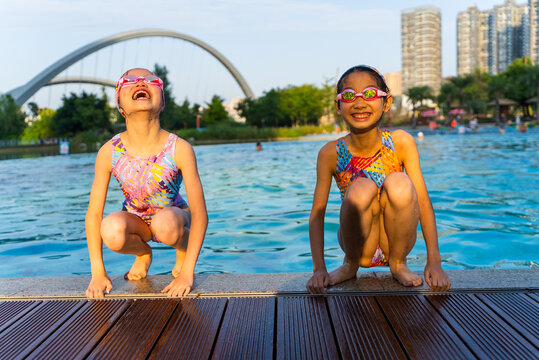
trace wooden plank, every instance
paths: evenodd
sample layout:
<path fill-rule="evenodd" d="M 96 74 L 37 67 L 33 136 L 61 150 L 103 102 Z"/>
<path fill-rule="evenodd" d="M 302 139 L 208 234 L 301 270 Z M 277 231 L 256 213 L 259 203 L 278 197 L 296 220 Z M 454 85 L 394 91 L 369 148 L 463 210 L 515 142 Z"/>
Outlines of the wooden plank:
<path fill-rule="evenodd" d="M 4 331 L 7 328 L 16 321 L 41 303 L 41 301 L 2 301 L 0 304 L 0 332 Z"/>
<path fill-rule="evenodd" d="M 344 359 L 407 359 L 403 350 L 373 296 L 332 296 L 327 299 L 331 316 L 340 350 Z"/>
<path fill-rule="evenodd" d="M 0 334 L 0 356 L 5 359 L 14 359 L 23 358 L 31 352 L 51 334 L 74 313 L 84 304 L 78 301 L 44 301 L 26 314 Z"/>
<path fill-rule="evenodd" d="M 479 358 L 484 359 L 528 359 L 537 358 L 537 352 L 534 347 L 476 297 L 472 294 L 453 294 L 451 295 L 432 295 L 426 297 L 437 309 L 459 335 Z"/>
<path fill-rule="evenodd" d="M 446 359 L 450 360 L 459 359 L 469 359 L 475 357 L 462 341 L 423 296 L 419 295 L 389 295 L 387 296 L 376 296 L 377 300 L 409 357 L 412 359 Z"/>
<path fill-rule="evenodd" d="M 144 299 L 142 300 L 135 300 L 132 305 L 114 325 L 109 331 L 103 339 L 89 355 L 88 359 L 144 359 L 147 357 L 173 312 L 179 302 L 179 299 Z"/>
<path fill-rule="evenodd" d="M 537 348 L 539 348 L 539 304 L 531 299 L 523 293 L 498 293 L 496 294 L 481 294 L 475 295 L 480 299 L 507 322 L 525 337 Z"/>
<path fill-rule="evenodd" d="M 132 301 L 124 300 L 95 300 L 83 302 L 85 304 L 79 310 L 45 341 L 29 355 L 27 359 L 49 359 L 53 360 L 60 359 L 81 359 L 85 358 L 97 343 L 101 340 L 104 335 L 115 322 L 124 312 L 131 305 Z"/>
<path fill-rule="evenodd" d="M 276 359 L 338 359 L 339 355 L 336 344 L 324 297 L 277 297 L 277 325 L 276 348 Z"/>
<path fill-rule="evenodd" d="M 213 355 L 212 359 L 266 359 L 271 360 L 273 357 L 273 345 L 275 313 L 275 298 L 271 297 L 253 297 L 251 298 L 230 298 L 228 303 L 219 335 Z"/>
<path fill-rule="evenodd" d="M 227 300 L 226 298 L 203 298 L 197 299 L 189 298 L 182 301 L 172 316 L 168 324 L 148 359 L 208 359 L 211 353 L 225 308 Z"/>

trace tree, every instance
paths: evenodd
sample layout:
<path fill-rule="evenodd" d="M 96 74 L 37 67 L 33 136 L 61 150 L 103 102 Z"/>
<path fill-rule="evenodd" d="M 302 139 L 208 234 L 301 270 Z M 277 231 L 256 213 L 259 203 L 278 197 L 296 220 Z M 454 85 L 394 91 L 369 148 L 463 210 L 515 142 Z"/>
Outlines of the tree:
<path fill-rule="evenodd" d="M 490 78 L 490 74 L 486 72 L 481 71 L 480 69 L 476 69 L 473 73 L 469 75 L 471 82 L 465 87 L 463 91 L 463 95 L 466 100 L 466 103 L 473 114 L 484 113 L 486 110 L 486 105 L 488 101 L 488 83 Z"/>
<path fill-rule="evenodd" d="M 533 67 L 530 60 L 527 58 L 521 58 L 519 59 L 515 59 L 508 67 L 505 73 L 507 79 L 506 88 L 506 97 L 519 103 L 524 110 L 524 113 L 527 114 L 527 105 L 526 101 L 534 95 L 536 91 L 537 85 L 530 80 L 530 71 Z"/>
<path fill-rule="evenodd" d="M 528 80 L 526 81 L 530 83 L 530 86 L 535 88 L 534 94 L 536 97 L 536 115 L 538 111 L 539 113 L 539 65 L 533 65 L 535 66 L 530 66 L 527 70 L 528 74 L 526 78 Z"/>
<path fill-rule="evenodd" d="M 161 78 L 163 82 L 164 97 L 165 105 L 165 109 L 161 112 L 159 117 L 161 126 L 166 129 L 176 129 L 183 128 L 183 121 L 178 118 L 178 106 L 175 102 L 174 96 L 172 94 L 172 87 L 170 82 L 168 79 L 168 70 L 165 66 L 161 66 L 158 64 L 154 64 L 154 74 Z"/>
<path fill-rule="evenodd" d="M 507 85 L 507 81 L 505 73 L 495 75 L 491 76 L 487 86 L 488 91 L 490 98 L 494 99 L 495 103 L 495 118 L 498 123 L 500 120 L 500 110 L 499 99 L 505 96 Z"/>
<path fill-rule="evenodd" d="M 26 115 L 23 111 L 20 106 L 16 104 L 13 98 L 9 95 L 0 95 L 0 138 L 7 139 L 18 139 L 23 132 L 26 125 L 25 121 Z"/>
<path fill-rule="evenodd" d="M 204 121 L 206 125 L 213 125 L 224 122 L 231 121 L 230 117 L 223 105 L 223 99 L 218 96 L 219 95 L 214 95 L 211 100 L 211 102 L 207 104 L 209 106 L 202 112 L 202 121 Z"/>
<path fill-rule="evenodd" d="M 444 104 L 444 114 L 449 117 L 449 112 L 451 109 L 451 105 L 453 101 L 458 95 L 458 90 L 453 82 L 447 81 L 441 85 L 440 93 L 438 96 L 438 104 Z"/>
<path fill-rule="evenodd" d="M 45 139 L 50 138 L 54 136 L 53 122 L 53 118 L 55 114 L 55 111 L 51 109 L 41 109 L 39 114 L 31 124 L 30 126 L 26 127 L 22 136 L 22 140 L 34 140 Z"/>
<path fill-rule="evenodd" d="M 99 98 L 94 94 L 88 94 L 84 90 L 80 96 L 72 92 L 69 97 L 63 96 L 61 106 L 53 117 L 53 127 L 55 136 L 64 137 L 70 137 L 80 132 L 89 130 L 106 131 L 111 131 L 110 114 L 111 113 L 106 96 Z"/>
<path fill-rule="evenodd" d="M 318 122 L 323 113 L 325 106 L 324 97 L 324 92 L 312 85 L 303 85 L 298 87 L 296 86 L 289 87 L 283 91 L 281 102 L 284 116 L 290 120 L 290 124 L 294 126 L 312 124 L 318 124 Z"/>
<path fill-rule="evenodd" d="M 464 103 L 464 90 L 467 86 L 473 82 L 473 78 L 468 74 L 469 75 L 458 76 L 450 78 L 450 80 L 455 86 L 458 90 L 459 107 L 463 109 Z"/>
<path fill-rule="evenodd" d="M 428 86 L 418 86 L 416 87 L 412 87 L 405 91 L 405 95 L 409 98 L 409 101 L 412 105 L 412 117 L 411 121 L 412 123 L 412 127 L 415 128 L 416 126 L 416 111 L 418 105 L 422 105 L 425 100 L 433 98 L 433 93 L 432 89 Z"/>

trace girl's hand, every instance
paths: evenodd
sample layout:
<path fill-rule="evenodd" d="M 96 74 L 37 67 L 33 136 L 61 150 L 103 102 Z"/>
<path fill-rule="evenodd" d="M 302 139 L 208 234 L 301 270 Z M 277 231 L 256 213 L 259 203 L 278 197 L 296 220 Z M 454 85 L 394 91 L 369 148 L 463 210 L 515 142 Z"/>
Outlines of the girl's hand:
<path fill-rule="evenodd" d="M 317 270 L 309 280 L 306 287 L 310 294 L 322 294 L 326 293 L 325 287 L 329 286 L 329 273 L 325 270 Z"/>
<path fill-rule="evenodd" d="M 89 298 L 104 298 L 104 291 L 108 294 L 113 287 L 110 278 L 106 275 L 101 276 L 93 277 L 86 291 L 86 296 Z"/>
<path fill-rule="evenodd" d="M 188 295 L 190 291 L 194 281 L 193 276 L 187 276 L 181 273 L 168 285 L 160 293 L 166 293 L 168 297 L 173 297 L 184 296 Z"/>
<path fill-rule="evenodd" d="M 432 291 L 441 292 L 448 291 L 451 285 L 450 281 L 447 275 L 442 268 L 440 264 L 429 264 L 428 261 L 424 271 L 424 275 L 425 281 L 429 286 Z"/>

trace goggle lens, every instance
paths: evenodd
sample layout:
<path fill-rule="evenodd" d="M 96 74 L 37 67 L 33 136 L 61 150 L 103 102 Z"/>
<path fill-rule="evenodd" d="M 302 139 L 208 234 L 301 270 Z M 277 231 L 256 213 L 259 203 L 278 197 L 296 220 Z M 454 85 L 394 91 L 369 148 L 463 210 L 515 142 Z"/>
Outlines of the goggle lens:
<path fill-rule="evenodd" d="M 372 88 L 367 88 L 358 94 L 354 90 L 348 89 L 344 91 L 338 95 L 338 99 L 347 102 L 351 102 L 355 101 L 357 97 L 361 97 L 365 100 L 372 100 L 376 99 L 380 97 L 386 96 L 388 94 L 378 89 Z"/>
<path fill-rule="evenodd" d="M 161 86 L 163 85 L 162 81 L 158 76 L 151 74 L 150 75 L 142 76 L 139 77 L 134 75 L 126 75 L 119 80 L 119 87 L 135 84 L 136 83 L 141 79 L 146 83 L 154 85 Z"/>

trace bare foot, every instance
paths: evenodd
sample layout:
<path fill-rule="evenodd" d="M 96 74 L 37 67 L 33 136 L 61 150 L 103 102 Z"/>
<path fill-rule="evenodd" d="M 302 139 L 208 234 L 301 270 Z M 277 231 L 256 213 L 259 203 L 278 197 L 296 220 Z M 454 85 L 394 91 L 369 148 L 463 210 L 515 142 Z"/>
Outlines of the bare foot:
<path fill-rule="evenodd" d="M 173 278 L 177 278 L 181 270 L 182 264 L 183 266 L 183 261 L 185 257 L 186 250 L 183 249 L 181 250 L 176 249 L 176 262 L 174 267 L 172 270 L 172 276 Z"/>
<path fill-rule="evenodd" d="M 394 278 L 400 283 L 404 286 L 410 287 L 411 286 L 420 286 L 423 282 L 420 276 L 414 273 L 408 268 L 406 264 L 398 264 L 394 265 L 390 264 L 390 270 Z"/>
<path fill-rule="evenodd" d="M 137 256 L 129 272 L 124 275 L 124 278 L 128 280 L 134 280 L 134 281 L 142 279 L 146 277 L 147 273 L 152 261 L 152 254 L 151 252 L 148 254 Z"/>
<path fill-rule="evenodd" d="M 355 277 L 358 271 L 359 265 L 348 261 L 347 262 L 346 258 L 342 265 L 338 268 L 329 273 L 330 281 L 329 280 L 330 285 L 334 285 Z"/>

